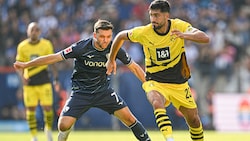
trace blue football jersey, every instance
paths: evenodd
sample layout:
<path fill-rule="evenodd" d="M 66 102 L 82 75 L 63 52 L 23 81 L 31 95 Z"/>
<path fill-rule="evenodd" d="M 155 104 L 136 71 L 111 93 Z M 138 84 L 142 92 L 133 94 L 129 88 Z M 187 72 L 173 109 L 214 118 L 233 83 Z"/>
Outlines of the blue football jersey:
<path fill-rule="evenodd" d="M 102 92 L 108 89 L 111 89 L 110 84 L 110 78 L 111 77 L 106 74 L 106 67 L 105 65 L 107 61 L 110 52 L 111 44 L 110 42 L 109 46 L 104 50 L 100 51 L 95 48 L 94 47 L 93 38 L 87 38 L 89 39 L 84 39 L 71 45 L 71 46 L 61 51 L 61 54 L 64 59 L 73 58 L 74 58 L 74 69 L 73 71 L 71 81 L 72 79 L 72 91 L 74 92 L 87 93 L 97 93 Z M 119 59 L 123 64 L 127 65 L 132 62 L 131 61 L 131 57 L 126 53 L 124 49 L 121 48 L 118 53 L 117 55 L 117 59 Z"/>

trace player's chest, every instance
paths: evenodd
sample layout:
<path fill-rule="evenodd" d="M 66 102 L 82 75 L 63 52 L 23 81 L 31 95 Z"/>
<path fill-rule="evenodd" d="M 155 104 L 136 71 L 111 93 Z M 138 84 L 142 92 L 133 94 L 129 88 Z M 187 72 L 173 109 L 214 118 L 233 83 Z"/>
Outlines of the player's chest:
<path fill-rule="evenodd" d="M 40 56 L 48 55 L 50 53 L 48 53 L 49 51 L 45 48 L 38 46 L 33 46 L 35 47 L 30 47 L 24 50 L 23 53 L 26 58 L 29 58 L 29 60 L 32 60 Z"/>
<path fill-rule="evenodd" d="M 91 53 L 83 54 L 79 59 L 78 57 L 78 62 L 82 64 L 80 65 L 82 65 L 88 68 L 94 68 L 92 67 L 97 68 L 95 67 L 102 68 L 106 68 L 105 63 L 106 65 L 107 59 L 107 53 L 101 52 L 102 53 L 98 52 L 89 52 Z"/>
<path fill-rule="evenodd" d="M 172 58 L 174 58 L 179 55 L 180 52 L 182 51 L 183 45 L 180 40 L 173 39 L 174 41 L 169 40 L 172 38 L 166 38 L 163 40 L 158 40 L 158 42 L 156 41 L 149 40 L 150 44 L 144 45 L 144 49 L 146 53 L 146 57 L 147 56 L 150 58 L 154 58 L 156 60 L 161 61 L 168 60 Z"/>

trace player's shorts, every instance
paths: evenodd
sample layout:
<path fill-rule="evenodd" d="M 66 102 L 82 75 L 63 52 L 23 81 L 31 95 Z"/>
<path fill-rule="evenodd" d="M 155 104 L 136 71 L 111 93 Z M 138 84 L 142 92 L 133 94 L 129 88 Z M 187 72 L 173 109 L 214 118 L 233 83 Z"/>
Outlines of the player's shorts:
<path fill-rule="evenodd" d="M 43 106 L 51 106 L 53 103 L 53 92 L 51 83 L 46 83 L 46 84 L 30 86 L 25 85 L 23 88 L 24 98 L 24 103 L 26 107 L 30 107 L 37 106 L 39 104 Z"/>
<path fill-rule="evenodd" d="M 117 94 L 112 90 L 108 90 L 101 93 L 96 93 L 92 94 L 86 93 L 81 93 L 77 92 L 77 93 L 72 92 L 72 93 L 70 97 L 67 101 L 61 113 L 61 116 L 69 116 L 74 117 L 78 119 L 81 115 L 88 111 L 89 109 L 93 107 L 101 109 L 105 111 L 110 114 L 114 114 L 114 112 L 123 108 L 127 106 L 127 105 L 123 99 Z"/>
<path fill-rule="evenodd" d="M 167 100 L 165 104 L 166 108 L 172 101 L 173 106 L 177 108 L 178 110 L 180 106 L 182 106 L 188 108 L 196 108 L 197 106 L 195 101 L 191 93 L 190 86 L 189 88 L 188 82 L 186 82 L 182 84 L 175 84 L 165 83 L 161 83 L 154 81 L 151 80 L 144 83 L 143 82 L 143 86 L 142 86 L 146 93 L 147 93 L 153 90 L 157 91 L 163 95 L 166 99 Z"/>

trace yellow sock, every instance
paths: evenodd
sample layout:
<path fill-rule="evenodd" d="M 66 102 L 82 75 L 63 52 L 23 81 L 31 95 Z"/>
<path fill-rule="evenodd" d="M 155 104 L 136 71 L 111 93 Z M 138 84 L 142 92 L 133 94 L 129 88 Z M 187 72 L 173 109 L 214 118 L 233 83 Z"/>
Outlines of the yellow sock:
<path fill-rule="evenodd" d="M 204 141 L 204 137 L 202 125 L 200 122 L 200 127 L 196 128 L 189 127 L 190 135 L 191 135 L 191 139 L 194 141 Z"/>
<path fill-rule="evenodd" d="M 30 132 L 32 136 L 36 136 L 37 134 L 37 123 L 36 118 L 35 111 L 32 111 L 26 110 L 26 118 L 30 131 Z"/>
<path fill-rule="evenodd" d="M 155 117 L 156 121 L 157 124 L 161 132 L 166 139 L 170 137 L 172 137 L 172 127 L 171 122 L 169 118 L 166 113 L 166 110 L 164 109 L 156 109 L 154 112 Z"/>
<path fill-rule="evenodd" d="M 45 111 L 43 112 L 44 116 L 45 129 L 48 130 L 52 130 L 53 122 L 53 111 L 51 110 L 49 111 Z"/>

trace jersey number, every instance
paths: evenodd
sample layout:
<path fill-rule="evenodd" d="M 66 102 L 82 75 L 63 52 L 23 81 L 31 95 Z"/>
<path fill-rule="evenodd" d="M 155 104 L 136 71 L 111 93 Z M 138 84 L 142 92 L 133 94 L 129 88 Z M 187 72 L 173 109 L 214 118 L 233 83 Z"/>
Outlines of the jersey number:
<path fill-rule="evenodd" d="M 185 88 L 186 98 L 187 99 L 188 99 L 192 97 L 191 92 L 190 94 L 190 89 L 188 87 L 186 90 Z"/>
<path fill-rule="evenodd" d="M 117 104 L 119 101 L 119 100 L 117 95 L 114 91 L 111 95 L 112 96 L 114 96 L 116 100 Z"/>

